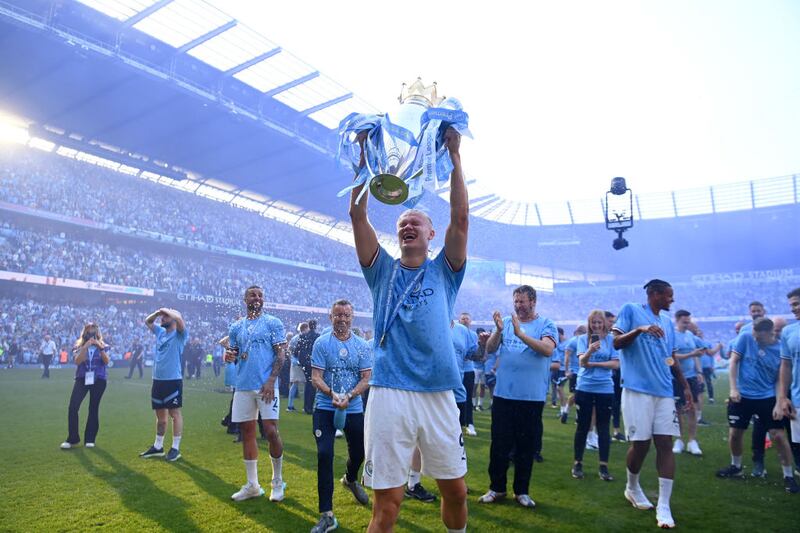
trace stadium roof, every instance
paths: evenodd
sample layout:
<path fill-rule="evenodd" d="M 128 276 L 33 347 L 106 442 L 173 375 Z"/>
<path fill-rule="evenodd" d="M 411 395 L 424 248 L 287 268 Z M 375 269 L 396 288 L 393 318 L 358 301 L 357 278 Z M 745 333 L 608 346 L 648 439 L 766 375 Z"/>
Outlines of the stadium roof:
<path fill-rule="evenodd" d="M 32 120 L 31 134 L 70 149 L 87 151 L 151 173 L 203 183 L 206 190 L 219 189 L 235 198 L 258 195 L 266 204 L 281 204 L 298 214 L 311 209 L 339 221 L 344 217 L 345 201 L 334 194 L 349 181 L 348 173 L 335 165 L 336 133 L 332 128 L 351 110 L 372 112 L 376 109 L 272 41 L 202 0 L 80 0 L 55 4 L 45 0 L 0 0 L 0 99 L 6 107 Z M 680 217 L 800 202 L 796 175 L 691 190 L 635 195 L 635 218 L 640 219 Z M 480 177 L 470 185 L 471 213 L 491 223 L 531 226 L 567 225 L 603 222 L 604 200 L 525 203 L 498 197 Z M 448 200 L 446 188 L 430 200 L 439 209 Z M 380 226 L 391 232 L 392 222 Z"/>
<path fill-rule="evenodd" d="M 122 22 L 124 27 L 131 27 L 155 38 L 225 73 L 276 99 L 289 107 L 331 129 L 336 127 L 341 119 L 353 111 L 368 112 L 374 108 L 334 81 L 268 39 L 203 0 L 78 0 L 78 1 Z"/>

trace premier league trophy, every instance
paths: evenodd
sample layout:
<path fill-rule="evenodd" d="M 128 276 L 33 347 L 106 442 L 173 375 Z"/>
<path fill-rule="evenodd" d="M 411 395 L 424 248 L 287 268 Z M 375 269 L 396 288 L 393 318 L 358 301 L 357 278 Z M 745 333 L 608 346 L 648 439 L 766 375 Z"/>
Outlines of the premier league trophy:
<path fill-rule="evenodd" d="M 414 207 L 422 197 L 424 187 L 434 191 L 446 183 L 453 168 L 444 140 L 445 131 L 451 126 L 462 135 L 472 138 L 468 125 L 468 116 L 457 99 L 438 96 L 436 83 L 426 87 L 420 77 L 409 86 L 404 83 L 399 98 L 400 106 L 394 112 L 375 115 L 352 113 L 342 120 L 339 127 L 340 142 L 339 151 L 341 157 L 345 157 L 353 167 L 356 177 L 351 185 L 338 193 L 340 197 L 362 184 L 366 185 L 357 198 L 357 203 L 368 188 L 380 202 L 392 205 L 403 204 L 407 207 Z M 359 168 L 361 150 L 357 136 L 366 132 L 364 145 L 365 167 Z"/>

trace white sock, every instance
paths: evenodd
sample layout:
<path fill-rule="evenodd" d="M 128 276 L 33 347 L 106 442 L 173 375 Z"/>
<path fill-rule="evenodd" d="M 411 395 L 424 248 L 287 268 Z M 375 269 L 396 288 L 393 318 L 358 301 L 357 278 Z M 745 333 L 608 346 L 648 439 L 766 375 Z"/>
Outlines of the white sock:
<path fill-rule="evenodd" d="M 788 477 L 790 478 L 793 477 L 793 469 L 791 465 L 787 466 L 782 466 L 783 474 L 785 478 Z"/>
<path fill-rule="evenodd" d="M 702 411 L 697 410 L 697 421 L 700 421 L 702 418 Z"/>
<path fill-rule="evenodd" d="M 421 478 L 421 473 L 416 471 L 410 470 L 409 473 L 407 487 L 408 485 L 409 490 L 413 490 L 414 487 L 420 482 Z"/>
<path fill-rule="evenodd" d="M 639 479 L 640 473 L 633 474 L 628 468 L 627 473 L 627 490 L 634 491 L 641 490 L 639 483 Z"/>
<path fill-rule="evenodd" d="M 567 412 L 567 407 L 566 405 L 562 405 L 560 409 L 561 414 L 563 414 Z"/>
<path fill-rule="evenodd" d="M 464 528 L 458 529 L 454 529 L 448 528 L 447 531 L 449 533 L 466 533 L 466 525 Z"/>
<path fill-rule="evenodd" d="M 282 457 L 275 458 L 270 456 L 272 465 L 272 473 L 273 471 L 272 480 L 275 481 L 282 480 Z"/>
<path fill-rule="evenodd" d="M 741 455 L 737 456 L 731 455 L 731 457 L 732 465 L 738 467 L 736 468 L 741 468 L 742 464 L 742 457 Z"/>
<path fill-rule="evenodd" d="M 658 507 L 670 509 L 670 501 L 673 485 L 673 480 L 659 477 L 659 488 Z"/>
<path fill-rule="evenodd" d="M 179 450 L 181 438 L 181 436 L 173 436 L 172 443 L 172 448 Z"/>
<path fill-rule="evenodd" d="M 159 449 L 163 449 L 164 435 L 156 435 L 154 446 L 154 448 Z"/>
<path fill-rule="evenodd" d="M 483 401 L 483 397 L 478 397 L 477 401 L 477 405 L 480 407 L 482 407 Z"/>
<path fill-rule="evenodd" d="M 255 486 L 259 486 L 258 478 L 257 465 L 258 461 L 257 460 L 244 460 L 246 470 L 247 480 L 250 485 Z"/>

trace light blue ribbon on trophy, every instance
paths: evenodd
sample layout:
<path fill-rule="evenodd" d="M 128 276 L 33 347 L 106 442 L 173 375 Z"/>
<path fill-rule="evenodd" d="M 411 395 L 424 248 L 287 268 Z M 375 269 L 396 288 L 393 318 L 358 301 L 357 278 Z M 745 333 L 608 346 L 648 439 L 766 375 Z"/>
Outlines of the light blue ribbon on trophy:
<path fill-rule="evenodd" d="M 336 160 L 348 159 L 356 175 L 352 183 L 337 194 L 340 198 L 357 187 L 364 185 L 355 203 L 359 202 L 375 177 L 386 173 L 390 165 L 390 157 L 402 160 L 398 175 L 409 187 L 408 198 L 402 204 L 407 207 L 413 207 L 420 201 L 425 187 L 434 190 L 445 183 L 454 168 L 444 141 L 446 129 L 452 127 L 460 134 L 472 138 L 468 125 L 469 118 L 458 99 L 448 97 L 437 108 L 428 108 L 420 117 L 420 132 L 418 136 L 408 129 L 392 122 L 389 115 L 383 115 L 351 113 L 340 122 L 338 133 L 340 140 Z M 359 167 L 361 151 L 357 138 L 361 132 L 367 132 L 364 148 L 365 166 Z"/>

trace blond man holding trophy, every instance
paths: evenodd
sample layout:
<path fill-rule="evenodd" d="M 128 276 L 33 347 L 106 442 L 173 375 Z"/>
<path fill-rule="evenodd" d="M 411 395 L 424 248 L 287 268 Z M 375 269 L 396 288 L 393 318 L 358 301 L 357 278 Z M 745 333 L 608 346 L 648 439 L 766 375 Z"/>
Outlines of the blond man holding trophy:
<path fill-rule="evenodd" d="M 466 269 L 468 222 L 468 200 L 459 149 L 462 132 L 466 133 L 466 113 L 446 107 L 430 108 L 441 102 L 436 96 L 436 86 L 425 87 L 419 80 L 403 93 L 401 104 L 418 106 L 422 109 L 407 108 L 397 113 L 421 111 L 424 116 L 444 118 L 429 125 L 428 138 L 433 140 L 428 154 L 444 154 L 447 158 L 432 159 L 440 178 L 452 168 L 450 180 L 450 219 L 442 250 L 433 260 L 428 257 L 430 245 L 436 234 L 431 219 L 422 211 L 411 209 L 403 212 L 397 220 L 397 236 L 401 259 L 393 259 L 380 244 L 367 215 L 367 195 L 360 196 L 364 186 L 370 186 L 378 199 L 389 182 L 404 183 L 414 190 L 413 182 L 380 178 L 372 163 L 386 161 L 370 148 L 387 145 L 385 141 L 375 143 L 376 134 L 386 135 L 389 127 L 355 130 L 360 148 L 356 185 L 351 192 L 350 213 L 358 258 L 373 296 L 375 340 L 370 397 L 365 416 L 366 461 L 363 482 L 374 489 L 373 513 L 368 532 L 392 531 L 398 517 L 413 453 L 418 446 L 422 456 L 422 473 L 436 480 L 442 497 L 441 514 L 448 531 L 465 531 L 467 519 L 465 474 L 467 470 L 463 440 L 453 390 L 461 386 L 461 376 L 457 366 L 449 328 L 456 296 Z M 425 147 L 425 127 L 416 137 L 419 145 Z M 390 191 L 386 203 L 400 203 Z M 416 172 L 412 164 L 408 174 L 413 178 Z M 370 181 L 377 176 L 384 186 Z"/>

